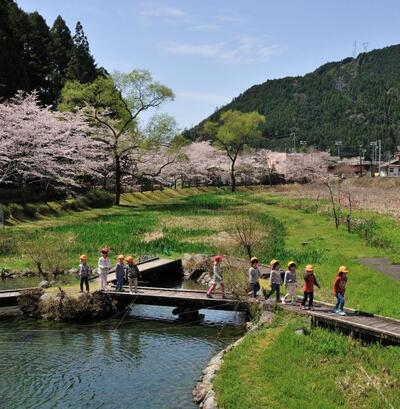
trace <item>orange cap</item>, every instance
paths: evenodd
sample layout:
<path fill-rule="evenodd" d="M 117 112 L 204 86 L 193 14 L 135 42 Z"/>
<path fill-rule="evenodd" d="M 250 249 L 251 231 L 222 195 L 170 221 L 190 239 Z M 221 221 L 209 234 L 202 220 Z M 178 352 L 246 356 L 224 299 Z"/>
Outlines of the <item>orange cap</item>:
<path fill-rule="evenodd" d="M 342 273 L 348 273 L 348 270 L 346 266 L 340 266 L 339 269 L 339 271 L 337 272 Z"/>
<path fill-rule="evenodd" d="M 305 270 L 308 272 L 313 272 L 314 270 L 313 265 L 310 264 L 306 266 Z"/>
<path fill-rule="evenodd" d="M 279 264 L 279 260 L 274 259 L 270 262 L 270 266 L 273 267 L 277 264 Z"/>
<path fill-rule="evenodd" d="M 80 260 L 86 260 L 89 258 L 85 255 L 81 255 L 80 258 Z"/>
<path fill-rule="evenodd" d="M 128 256 L 126 259 L 126 260 L 128 263 L 132 262 L 131 263 L 135 262 L 134 258 L 132 256 Z"/>

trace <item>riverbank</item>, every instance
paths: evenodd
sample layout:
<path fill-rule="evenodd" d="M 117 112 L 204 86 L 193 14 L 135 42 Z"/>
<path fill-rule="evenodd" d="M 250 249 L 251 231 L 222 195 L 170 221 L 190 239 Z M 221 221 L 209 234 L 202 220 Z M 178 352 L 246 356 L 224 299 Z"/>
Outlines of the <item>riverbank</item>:
<path fill-rule="evenodd" d="M 246 335 L 240 344 L 225 355 L 221 368 L 212 384 L 219 407 L 227 409 L 271 408 L 276 409 L 296 409 L 300 407 L 321 408 L 346 408 L 350 409 L 365 408 L 396 408 L 400 406 L 400 397 L 398 393 L 400 386 L 400 348 L 375 345 L 364 346 L 348 337 L 323 329 L 310 327 L 308 320 L 293 314 L 279 312 L 272 324 L 257 331 Z"/>

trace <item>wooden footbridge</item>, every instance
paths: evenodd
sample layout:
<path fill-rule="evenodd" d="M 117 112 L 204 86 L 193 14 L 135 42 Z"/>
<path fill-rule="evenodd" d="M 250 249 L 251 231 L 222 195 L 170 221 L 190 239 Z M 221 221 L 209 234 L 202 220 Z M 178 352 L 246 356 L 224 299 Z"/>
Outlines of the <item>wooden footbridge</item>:
<path fill-rule="evenodd" d="M 204 290 L 177 289 L 169 288 L 139 287 L 137 293 L 129 293 L 129 291 L 113 291 L 111 295 L 124 299 L 127 303 L 138 304 L 175 307 L 173 311 L 174 315 L 179 315 L 179 317 L 186 320 L 199 318 L 199 310 L 205 309 L 209 309 L 231 311 L 237 311 L 249 313 L 249 309 L 250 305 L 247 298 L 239 299 L 228 294 L 226 298 L 222 298 L 222 294 L 216 294 L 212 298 L 208 298 Z"/>
<path fill-rule="evenodd" d="M 348 308 L 345 309 L 346 315 L 342 317 L 333 311 L 333 305 L 325 303 L 315 302 L 313 311 L 300 309 L 299 304 L 295 305 L 285 304 L 286 305 L 279 304 L 286 310 L 297 313 L 310 316 L 313 325 L 323 327 L 329 328 L 343 332 L 361 340 L 369 340 L 377 341 L 384 344 L 400 345 L 400 320 L 395 319 L 372 314 Z M 274 305 L 268 302 L 265 308 L 270 309 Z"/>

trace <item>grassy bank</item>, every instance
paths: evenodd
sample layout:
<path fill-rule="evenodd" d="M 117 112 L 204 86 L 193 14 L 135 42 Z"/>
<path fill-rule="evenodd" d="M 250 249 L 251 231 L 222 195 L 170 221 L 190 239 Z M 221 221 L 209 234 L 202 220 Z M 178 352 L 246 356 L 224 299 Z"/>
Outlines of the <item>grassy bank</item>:
<path fill-rule="evenodd" d="M 227 355 L 214 384 L 218 402 L 221 407 L 227 409 L 256 409 L 261 408 L 278 409 L 319 408 L 323 409 L 346 408 L 400 408 L 400 396 L 398 392 L 400 385 L 400 349 L 395 347 L 386 348 L 375 345 L 365 347 L 345 336 L 322 329 L 310 329 L 306 321 L 302 318 L 290 315 L 280 315 L 272 327 L 263 329 L 255 333 L 247 335 L 244 342 Z M 305 329 L 307 335 L 298 335 L 294 332 L 300 328 Z"/>
<path fill-rule="evenodd" d="M 359 258 L 385 256 L 385 248 L 370 245 L 357 233 L 348 233 L 343 226 L 336 230 L 331 219 L 326 215 L 289 206 L 283 202 L 289 199 L 271 195 L 269 191 L 257 189 L 244 189 L 234 195 L 223 189 L 186 189 L 128 194 L 123 196 L 123 207 L 87 210 L 77 213 L 73 212 L 59 217 L 45 217 L 40 220 L 7 227 L 0 236 L 4 245 L 0 252 L 0 268 L 23 269 L 33 267 L 31 261 L 14 246 L 16 240 L 26 244 L 35 243 L 48 247 L 59 245 L 61 267 L 69 268 L 77 266 L 79 254 L 88 254 L 90 265 L 95 265 L 100 247 L 106 245 L 110 246 L 113 260 L 118 253 L 138 255 L 153 254 L 161 256 L 180 257 L 185 253 L 199 253 L 212 254 L 220 251 L 231 255 L 246 258 L 246 253 L 234 246 L 227 232 L 230 225 L 244 214 L 257 220 L 261 227 L 269 232 L 269 237 L 256 248 L 256 253 L 263 263 L 268 263 L 272 257 L 280 259 L 283 265 L 294 258 L 299 264 L 299 276 L 305 264 L 313 263 L 322 288 L 316 292 L 316 298 L 332 302 L 331 287 L 338 266 L 345 264 L 350 268 L 347 298 L 348 306 L 388 316 L 399 317 L 398 298 L 400 282 L 361 264 Z M 239 281 L 245 286 L 246 281 L 246 269 L 242 271 L 226 272 L 225 277 L 228 282 Z M 399 240 L 398 230 L 391 233 Z M 387 218 L 389 225 L 395 221 Z"/>

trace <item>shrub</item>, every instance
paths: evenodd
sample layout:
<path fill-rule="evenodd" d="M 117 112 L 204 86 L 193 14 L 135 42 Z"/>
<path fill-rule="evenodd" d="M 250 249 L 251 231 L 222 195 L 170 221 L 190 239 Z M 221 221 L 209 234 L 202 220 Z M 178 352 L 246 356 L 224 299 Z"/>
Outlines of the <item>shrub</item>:
<path fill-rule="evenodd" d="M 5 205 L 1 205 L 0 203 L 0 208 L 2 207 L 3 214 L 4 218 L 4 221 L 7 221 L 10 217 L 11 216 L 10 213 L 9 207 Z M 1 219 L 0 222 L 1 224 Z"/>
<path fill-rule="evenodd" d="M 67 248 L 75 242 L 75 235 L 72 233 L 64 234 L 60 234 L 49 232 L 36 231 L 27 238 L 26 237 L 20 238 L 17 242 L 18 251 L 24 256 L 28 258 L 33 262 L 39 273 L 47 279 L 49 279 L 48 273 L 52 273 L 55 278 L 65 266 L 61 263 L 65 262 Z"/>
<path fill-rule="evenodd" d="M 53 208 L 46 204 L 41 204 L 37 205 L 37 213 L 44 216 L 49 215 L 55 215 L 58 213 L 56 209 Z"/>
<path fill-rule="evenodd" d="M 114 196 L 110 193 L 106 191 L 102 190 L 92 190 L 88 192 L 87 192 L 85 196 L 83 198 L 86 203 L 89 207 L 96 208 L 105 208 L 110 207 L 113 205 L 114 201 Z"/>
<path fill-rule="evenodd" d="M 20 218 L 20 219 L 24 217 L 24 209 L 21 205 L 14 203 L 12 203 L 8 205 L 8 207 L 10 216 L 17 219 Z"/>
<path fill-rule="evenodd" d="M 27 203 L 29 204 L 25 204 L 23 208 L 24 214 L 29 218 L 35 218 L 37 215 L 37 206 L 33 204 Z"/>

